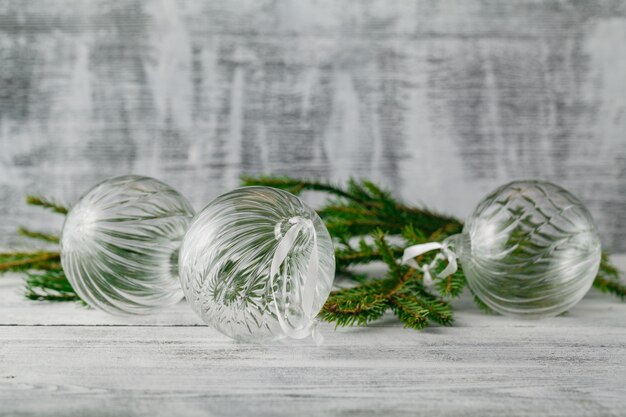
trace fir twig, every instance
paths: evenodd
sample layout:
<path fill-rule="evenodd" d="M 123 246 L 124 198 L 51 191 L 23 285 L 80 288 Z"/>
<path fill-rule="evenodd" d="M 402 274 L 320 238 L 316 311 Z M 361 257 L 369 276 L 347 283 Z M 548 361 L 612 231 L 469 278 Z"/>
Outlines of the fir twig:
<path fill-rule="evenodd" d="M 493 313 L 493 310 L 478 297 L 474 292 L 470 290 L 474 302 L 480 310 L 487 314 L 489 314 Z"/>
<path fill-rule="evenodd" d="M 607 254 L 603 252 L 599 270 L 593 284 L 593 287 L 604 293 L 608 293 L 618 297 L 623 301 L 626 297 L 626 286 L 621 282 L 619 272 L 616 267 L 609 262 L 609 258 Z"/>
<path fill-rule="evenodd" d="M 328 193 L 353 200 L 357 200 L 356 196 L 352 195 L 339 187 L 326 182 L 313 180 L 299 179 L 295 179 L 287 177 L 263 176 L 254 177 L 245 175 L 241 177 L 241 186 L 246 186 L 261 185 L 285 190 L 295 195 L 299 195 L 304 191 L 315 191 Z"/>
<path fill-rule="evenodd" d="M 30 230 L 23 227 L 17 229 L 17 233 L 23 236 L 30 238 L 44 241 L 52 243 L 59 243 L 59 236 L 54 235 Z"/>
<path fill-rule="evenodd" d="M 55 270 L 42 271 L 38 272 L 27 272 L 25 282 L 25 297 L 32 300 L 43 301 L 82 301 L 74 291 L 63 272 L 60 268 Z"/>
<path fill-rule="evenodd" d="M 69 208 L 61 204 L 49 199 L 40 196 L 30 195 L 26 197 L 26 203 L 30 205 L 39 206 L 51 210 L 56 213 L 65 215 L 69 212 Z"/>
<path fill-rule="evenodd" d="M 453 321 L 453 315 L 450 305 L 434 296 L 426 297 L 421 293 L 421 297 L 413 294 L 402 293 L 391 298 L 392 309 L 404 325 L 411 328 L 420 329 L 425 327 L 432 321 L 445 326 L 451 325 Z"/>
<path fill-rule="evenodd" d="M 344 272 L 349 267 L 357 265 L 365 265 L 375 261 L 382 261 L 382 256 L 378 249 L 369 245 L 365 244 L 355 248 L 349 246 L 337 247 L 335 253 L 337 270 Z M 402 255 L 403 249 L 398 247 L 389 248 L 397 258 Z"/>
<path fill-rule="evenodd" d="M 0 253 L 0 273 L 7 272 L 19 272 L 40 269 L 38 270 L 53 269 L 60 267 L 60 255 L 58 252 L 37 251 L 33 252 L 22 252 Z"/>
<path fill-rule="evenodd" d="M 449 305 L 426 291 L 418 281 L 421 277 L 413 268 L 398 264 L 397 259 L 398 248 L 389 245 L 382 231 L 376 230 L 373 235 L 375 249 L 365 244 L 363 239 L 360 243 L 360 251 L 366 256 L 371 256 L 374 252 L 376 257 L 384 262 L 388 268 L 387 278 L 368 282 L 357 287 L 333 292 L 322 309 L 319 316 L 324 321 L 335 322 L 337 326 L 364 325 L 382 317 L 389 308 L 407 328 L 421 329 L 433 322 L 448 326 L 452 321 L 452 311 Z"/>
<path fill-rule="evenodd" d="M 320 319 L 326 321 L 335 322 L 337 326 L 364 325 L 383 316 L 389 306 L 384 288 L 390 284 L 384 280 L 377 280 L 372 282 L 355 287 L 334 292 L 331 294 L 319 314 Z"/>
<path fill-rule="evenodd" d="M 243 176 L 242 181 L 243 185 L 263 185 L 283 189 L 298 195 L 304 190 L 325 192 L 336 197 L 336 200 L 331 200 L 327 206 L 321 208 L 318 212 L 325 222 L 331 235 L 349 234 L 351 236 L 361 236 L 370 234 L 378 228 L 390 234 L 400 234 L 405 225 L 412 224 L 428 235 L 446 226 L 460 230 L 461 224 L 456 218 L 434 213 L 426 209 L 407 206 L 399 202 L 387 191 L 382 189 L 369 181 L 349 180 L 346 189 L 323 181 L 311 180 L 302 180 L 284 177 L 273 177 L 263 176 L 259 177 Z"/>

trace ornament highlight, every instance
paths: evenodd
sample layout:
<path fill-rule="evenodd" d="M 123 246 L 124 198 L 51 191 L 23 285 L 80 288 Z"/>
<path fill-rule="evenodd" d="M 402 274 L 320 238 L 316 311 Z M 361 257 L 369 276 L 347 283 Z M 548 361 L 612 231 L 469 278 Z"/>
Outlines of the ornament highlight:
<path fill-rule="evenodd" d="M 462 233 L 449 237 L 441 243 L 434 242 L 410 247 L 405 250 L 403 262 L 423 271 L 425 284 L 432 282 L 431 272 L 444 258 L 449 264 L 437 277 L 442 278 L 456 271 L 456 257 L 460 261 L 469 286 L 476 295 L 488 306 L 499 313 L 520 318 L 541 318 L 555 316 L 568 310 L 581 300 L 591 286 L 598 271 L 601 255 L 601 247 L 599 235 L 590 213 L 580 201 L 566 190 L 549 182 L 533 180 L 520 180 L 501 186 L 483 199 L 465 223 Z M 413 258 L 434 249 L 441 249 L 429 265 L 419 265 Z"/>
<path fill-rule="evenodd" d="M 192 207 L 184 197 L 168 185 L 155 179 L 133 175 L 129 175 L 109 179 L 100 183 L 84 194 L 68 214 L 64 224 L 61 240 L 61 263 L 70 283 L 78 295 L 91 306 L 113 314 L 146 314 L 155 309 L 176 304 L 184 297 L 178 279 L 178 253 L 180 242 L 194 214 Z"/>
<path fill-rule="evenodd" d="M 286 338 L 301 339 L 311 335 L 318 345 L 323 339 L 316 329 L 316 316 L 330 293 L 335 271 L 334 249 L 330 235 L 317 213 L 292 194 L 275 188 L 254 186 L 240 188 L 219 196 L 202 210 L 194 219 L 185 236 L 181 247 L 179 264 L 182 287 L 188 301 L 199 316 L 207 323 L 229 337 L 242 341 L 267 342 Z"/>

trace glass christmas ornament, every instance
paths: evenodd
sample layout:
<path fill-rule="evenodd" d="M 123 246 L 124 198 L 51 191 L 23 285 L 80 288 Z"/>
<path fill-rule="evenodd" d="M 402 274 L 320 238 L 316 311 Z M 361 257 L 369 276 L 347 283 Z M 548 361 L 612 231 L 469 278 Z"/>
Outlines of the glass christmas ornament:
<path fill-rule="evenodd" d="M 153 178 L 130 175 L 107 180 L 97 185 L 83 195 L 66 217 L 61 239 L 61 259 L 63 268 L 72 286 L 79 296 L 91 306 L 113 314 L 146 314 L 157 308 L 165 307 L 179 302 L 183 297 L 178 278 L 178 253 L 180 242 L 193 216 L 194 212 L 188 201 L 173 188 Z"/>
<path fill-rule="evenodd" d="M 601 255 L 601 246 L 599 236 L 590 213 L 580 201 L 565 189 L 545 181 L 523 180 L 511 182 L 497 189 L 482 200 L 465 223 L 462 233 L 450 237 L 441 243 L 430 243 L 406 248 L 403 261 L 423 271 L 426 283 L 430 278 L 430 271 L 441 260 L 448 259 L 448 266 L 439 276 L 446 276 L 455 271 L 458 256 L 470 288 L 488 306 L 499 313 L 520 318 L 543 318 L 557 315 L 568 310 L 581 300 L 591 286 L 598 271 Z M 418 265 L 413 258 L 433 249 L 441 249 L 440 253 L 427 265 Z"/>
<path fill-rule="evenodd" d="M 208 324 L 228 336 L 241 341 L 266 342 L 287 338 L 301 339 L 310 335 L 320 344 L 322 338 L 316 330 L 316 316 L 329 295 L 334 277 L 335 263 L 333 246 L 328 231 L 316 212 L 291 193 L 273 188 L 253 186 L 240 188 L 222 195 L 214 200 L 196 216 L 185 236 L 181 247 L 179 265 L 182 287 L 186 297 L 198 315 Z"/>

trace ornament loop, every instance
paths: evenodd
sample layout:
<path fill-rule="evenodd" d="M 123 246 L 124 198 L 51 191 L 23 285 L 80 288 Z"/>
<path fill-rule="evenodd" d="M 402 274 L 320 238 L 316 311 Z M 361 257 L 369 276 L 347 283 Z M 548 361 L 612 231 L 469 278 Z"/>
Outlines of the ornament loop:
<path fill-rule="evenodd" d="M 309 219 L 296 216 L 288 220 L 290 227 L 283 235 L 281 231 L 282 222 L 277 223 L 275 230 L 275 238 L 280 241 L 277 246 L 271 263 L 269 281 L 274 303 L 274 308 L 278 322 L 285 335 L 294 339 L 302 339 L 310 335 L 318 346 L 323 342 L 323 337 L 317 330 L 317 321 L 314 316 L 313 307 L 318 276 L 319 255 L 317 245 L 317 236 L 313 222 Z M 312 237 L 312 249 L 304 279 L 304 285 L 299 287 L 302 312 L 309 324 L 303 328 L 295 328 L 287 321 L 286 312 L 281 313 L 278 300 L 274 286 L 274 277 L 280 272 L 280 268 L 286 260 L 289 253 L 293 248 L 299 233 L 307 229 Z M 286 278 L 283 282 L 283 292 L 286 292 L 287 281 Z"/>
<path fill-rule="evenodd" d="M 456 272 L 458 268 L 457 261 L 457 256 L 452 250 L 447 240 L 442 243 L 438 242 L 431 242 L 410 246 L 405 249 L 402 258 L 402 264 L 408 265 L 423 273 L 423 281 L 425 286 L 432 286 L 434 282 L 431 271 L 439 264 L 439 262 L 445 259 L 448 263 L 445 269 L 437 275 L 437 278 L 444 278 Z M 423 254 L 438 249 L 441 251 L 435 256 L 430 263 L 421 265 L 416 262 L 415 258 Z"/>

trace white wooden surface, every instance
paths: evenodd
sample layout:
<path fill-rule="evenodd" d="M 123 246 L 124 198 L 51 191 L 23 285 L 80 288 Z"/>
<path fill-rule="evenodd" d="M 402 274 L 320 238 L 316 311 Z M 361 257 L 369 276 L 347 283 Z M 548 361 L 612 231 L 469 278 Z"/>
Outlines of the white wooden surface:
<path fill-rule="evenodd" d="M 16 276 L 0 278 L 0 416 L 46 415 L 51 416 L 292 416 L 372 415 L 397 416 L 625 416 L 626 408 L 626 304 L 593 291 L 567 315 L 543 321 L 527 322 L 481 314 L 468 298 L 458 301 L 455 327 L 433 328 L 420 332 L 404 329 L 391 318 L 366 328 L 333 329 L 324 324 L 326 342 L 322 347 L 306 344 L 264 346 L 236 343 L 200 323 L 185 303 L 153 316 L 127 319 L 117 318 L 71 304 L 49 304 L 24 301 L 19 294 L 20 280 Z M 616 259 L 626 268 L 626 255 Z"/>

